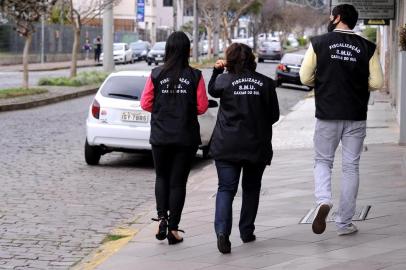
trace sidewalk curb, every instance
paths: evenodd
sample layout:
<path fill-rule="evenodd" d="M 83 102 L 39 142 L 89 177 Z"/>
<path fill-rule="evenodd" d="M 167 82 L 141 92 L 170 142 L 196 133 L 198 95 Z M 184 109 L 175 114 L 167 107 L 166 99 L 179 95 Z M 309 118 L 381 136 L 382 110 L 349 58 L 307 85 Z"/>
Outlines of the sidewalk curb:
<path fill-rule="evenodd" d="M 68 69 L 71 67 L 69 66 L 61 66 L 57 67 L 41 68 L 35 68 L 29 69 L 30 72 L 47 71 L 52 71 Z M 80 68 L 85 67 L 89 67 L 100 66 L 100 64 L 96 65 L 97 64 L 87 64 L 83 65 L 79 65 L 76 67 Z M 21 72 L 24 70 L 22 69 L 18 69 L 19 72 Z"/>
<path fill-rule="evenodd" d="M 40 67 L 29 67 L 28 71 L 31 72 L 51 71 L 62 70 L 69 69 L 71 65 L 67 65 L 65 66 L 45 67 L 44 68 Z M 22 72 L 24 68 L 20 67 L 12 66 L 2 65 L 4 66 L 0 66 L 0 72 Z M 76 67 L 80 68 L 87 67 L 92 67 L 101 66 L 101 64 L 92 63 L 91 65 L 90 63 L 88 64 L 79 65 Z"/>
<path fill-rule="evenodd" d="M 92 94 L 95 94 L 99 88 L 94 86 L 89 89 L 84 90 L 71 93 L 58 95 L 53 97 L 43 98 L 41 99 L 24 102 L 17 102 L 12 104 L 8 104 L 0 105 L 0 112 L 28 109 L 32 108 L 51 104 L 76 98 Z"/>

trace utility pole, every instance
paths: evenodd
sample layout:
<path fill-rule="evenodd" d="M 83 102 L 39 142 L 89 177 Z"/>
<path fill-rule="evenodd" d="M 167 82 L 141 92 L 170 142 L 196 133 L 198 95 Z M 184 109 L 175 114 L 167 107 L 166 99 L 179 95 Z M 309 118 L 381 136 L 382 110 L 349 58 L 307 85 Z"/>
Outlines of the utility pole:
<path fill-rule="evenodd" d="M 102 48 L 103 52 L 103 68 L 105 72 L 110 72 L 114 71 L 113 47 L 113 8 L 112 1 L 110 0 L 103 0 L 105 1 L 105 5 L 103 13 L 103 44 Z"/>
<path fill-rule="evenodd" d="M 178 0 L 173 0 L 173 27 L 174 31 L 177 31 L 178 29 L 177 20 L 178 4 Z"/>
<path fill-rule="evenodd" d="M 195 62 L 198 62 L 199 58 L 198 55 L 198 39 L 199 37 L 198 32 L 199 28 L 198 23 L 198 13 L 197 0 L 193 0 L 193 17 L 194 15 L 193 24 L 193 57 Z"/>

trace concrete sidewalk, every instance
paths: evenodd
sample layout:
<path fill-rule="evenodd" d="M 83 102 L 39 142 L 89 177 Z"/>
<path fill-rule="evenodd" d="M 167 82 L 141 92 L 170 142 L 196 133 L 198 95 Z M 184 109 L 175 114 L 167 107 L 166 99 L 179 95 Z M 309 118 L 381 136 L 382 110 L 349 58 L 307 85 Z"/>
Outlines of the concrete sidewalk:
<path fill-rule="evenodd" d="M 256 223 L 257 242 L 243 244 L 239 238 L 238 223 L 241 195 L 240 190 L 234 202 L 234 225 L 231 237 L 232 254 L 222 255 L 217 250 L 213 224 L 217 175 L 213 165 L 207 166 L 190 177 L 186 202 L 180 227 L 186 231 L 184 243 L 169 247 L 166 241 L 160 242 L 154 239 L 157 223 L 151 223 L 150 218 L 156 215 L 154 209 L 133 225 L 140 232 L 125 246 L 96 269 L 135 269 L 139 270 L 154 269 L 211 269 L 227 270 L 258 269 L 380 269 L 406 269 L 406 201 L 406 148 L 396 145 L 397 127 L 390 104 L 384 98 L 370 106 L 367 146 L 361 161 L 361 183 L 358 202 L 358 206 L 373 205 L 366 221 L 356 222 L 360 230 L 356 235 L 337 237 L 334 224 L 329 223 L 326 232 L 321 235 L 314 235 L 309 224 L 297 224 L 313 205 L 313 153 L 311 146 L 314 122 L 314 99 L 310 98 L 301 103 L 275 127 L 275 155 L 271 166 L 267 168 L 264 174 L 260 206 Z M 340 177 L 340 154 L 338 154 L 333 178 L 334 202 L 337 203 Z"/>

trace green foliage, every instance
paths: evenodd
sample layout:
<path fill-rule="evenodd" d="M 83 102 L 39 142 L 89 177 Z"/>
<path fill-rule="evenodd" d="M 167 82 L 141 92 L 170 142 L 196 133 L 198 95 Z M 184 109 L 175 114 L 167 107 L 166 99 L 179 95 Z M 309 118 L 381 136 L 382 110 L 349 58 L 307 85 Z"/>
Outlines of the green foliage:
<path fill-rule="evenodd" d="M 377 28 L 373 27 L 366 27 L 364 31 L 363 32 L 364 37 L 368 39 L 370 41 L 376 43 Z"/>
<path fill-rule="evenodd" d="M 65 24 L 69 24 L 68 15 L 68 9 L 66 8 L 65 7 L 63 11 L 61 8 L 62 7 L 54 6 L 51 11 L 49 19 L 50 22 L 54 24 L 60 24 L 62 21 L 64 25 Z"/>
<path fill-rule="evenodd" d="M 103 82 L 108 75 L 108 74 L 104 72 L 90 71 L 92 72 L 87 72 L 79 73 L 77 77 L 71 78 L 66 77 L 48 78 L 42 78 L 40 79 L 38 84 L 41 85 L 64 86 L 70 86 L 75 87 L 87 85 L 98 84 Z"/>
<path fill-rule="evenodd" d="M 303 37 L 300 37 L 297 39 L 300 47 L 301 45 L 302 47 L 307 45 L 308 41 L 307 39 Z"/>
<path fill-rule="evenodd" d="M 227 12 L 229 17 L 234 17 L 237 12 L 246 4 L 250 2 L 251 2 L 249 6 L 241 15 L 252 14 L 260 14 L 261 11 L 263 6 L 263 1 L 261 0 L 232 0 L 230 1 L 229 2 Z"/>
<path fill-rule="evenodd" d="M 48 92 L 48 90 L 39 88 L 27 88 L 29 89 L 23 88 L 9 88 L 7 89 L 0 89 L 0 99 L 3 99 L 12 98 L 30 95 L 40 94 Z"/>
<path fill-rule="evenodd" d="M 191 35 L 193 35 L 193 23 L 194 22 L 190 21 L 181 26 L 180 29 L 181 31 L 189 33 Z M 199 26 L 198 32 L 200 37 L 203 33 L 205 33 L 206 28 L 205 30 L 204 24 L 200 23 Z"/>
<path fill-rule="evenodd" d="M 102 241 L 103 244 L 111 241 L 114 241 L 124 238 L 129 236 L 124 235 L 108 234 Z"/>

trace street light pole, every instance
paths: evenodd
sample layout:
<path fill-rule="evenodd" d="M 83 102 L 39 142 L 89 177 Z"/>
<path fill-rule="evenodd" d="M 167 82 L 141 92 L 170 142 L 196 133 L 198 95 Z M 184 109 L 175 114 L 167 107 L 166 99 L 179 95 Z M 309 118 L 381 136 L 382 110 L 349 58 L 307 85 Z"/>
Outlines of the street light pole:
<path fill-rule="evenodd" d="M 193 13 L 194 17 L 193 24 L 193 57 L 195 62 L 198 62 L 198 37 L 199 39 L 198 34 L 198 13 L 197 0 L 193 0 Z"/>
<path fill-rule="evenodd" d="M 113 8 L 112 1 L 110 0 L 105 0 L 104 4 L 103 19 L 103 47 L 102 45 L 103 53 L 103 68 L 105 72 L 110 72 L 114 71 L 113 47 Z"/>

